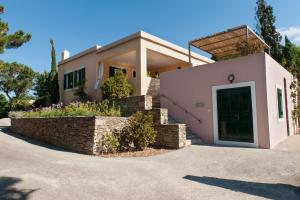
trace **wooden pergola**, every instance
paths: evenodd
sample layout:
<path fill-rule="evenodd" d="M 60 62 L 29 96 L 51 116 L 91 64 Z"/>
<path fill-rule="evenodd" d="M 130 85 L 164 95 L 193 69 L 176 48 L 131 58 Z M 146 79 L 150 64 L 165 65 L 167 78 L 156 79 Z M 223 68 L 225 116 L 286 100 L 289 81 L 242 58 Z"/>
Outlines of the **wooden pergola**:
<path fill-rule="evenodd" d="M 268 49 L 270 54 L 270 46 L 250 28 L 246 24 L 238 27 L 232 28 L 222 32 L 217 33 L 203 37 L 188 42 L 189 48 L 189 62 L 191 62 L 191 46 L 198 48 L 202 50 L 211 54 L 216 57 L 221 57 L 237 55 L 240 53 L 238 49 L 238 44 L 242 42 L 254 42 L 260 45 L 262 52 Z"/>

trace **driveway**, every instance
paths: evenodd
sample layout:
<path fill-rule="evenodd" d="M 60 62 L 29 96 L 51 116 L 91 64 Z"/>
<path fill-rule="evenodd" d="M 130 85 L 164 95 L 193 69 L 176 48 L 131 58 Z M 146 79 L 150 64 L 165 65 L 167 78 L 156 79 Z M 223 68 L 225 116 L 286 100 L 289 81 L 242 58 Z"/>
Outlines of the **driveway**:
<path fill-rule="evenodd" d="M 63 199 L 67 200 L 84 199 L 120 199 L 125 200 L 140 199 L 152 200 L 213 199 L 300 199 L 300 136 L 292 136 L 272 150 L 198 145 L 193 146 L 152 157 L 138 158 L 106 158 L 77 154 L 53 148 L 10 134 L 7 128 L 10 122 L 6 119 L 0 119 L 0 166 L 0 199 Z"/>

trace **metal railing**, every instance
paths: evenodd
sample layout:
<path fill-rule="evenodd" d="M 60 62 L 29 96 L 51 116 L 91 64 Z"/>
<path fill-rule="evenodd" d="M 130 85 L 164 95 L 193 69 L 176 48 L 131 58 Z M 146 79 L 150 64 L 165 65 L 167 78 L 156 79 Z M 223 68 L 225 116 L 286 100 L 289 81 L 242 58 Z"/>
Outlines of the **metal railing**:
<path fill-rule="evenodd" d="M 160 93 L 160 97 L 162 97 L 166 99 L 171 102 L 171 103 L 179 108 L 184 111 L 184 112 L 192 117 L 200 123 L 202 123 L 202 121 L 196 116 L 190 112 L 182 106 L 177 103 L 169 97 L 165 96 L 167 95 L 161 94 Z"/>

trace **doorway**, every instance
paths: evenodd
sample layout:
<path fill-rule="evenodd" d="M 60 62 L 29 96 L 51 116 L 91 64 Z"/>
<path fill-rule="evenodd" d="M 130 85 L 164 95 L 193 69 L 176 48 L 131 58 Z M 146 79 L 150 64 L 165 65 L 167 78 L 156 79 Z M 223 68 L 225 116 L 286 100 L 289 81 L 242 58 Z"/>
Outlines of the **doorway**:
<path fill-rule="evenodd" d="M 257 139 L 256 116 L 255 89 L 255 85 L 254 82 L 245 82 L 247 83 L 228 84 L 230 85 L 213 86 L 214 115 L 214 139 L 215 143 L 220 144 L 230 145 L 247 146 L 257 146 Z"/>

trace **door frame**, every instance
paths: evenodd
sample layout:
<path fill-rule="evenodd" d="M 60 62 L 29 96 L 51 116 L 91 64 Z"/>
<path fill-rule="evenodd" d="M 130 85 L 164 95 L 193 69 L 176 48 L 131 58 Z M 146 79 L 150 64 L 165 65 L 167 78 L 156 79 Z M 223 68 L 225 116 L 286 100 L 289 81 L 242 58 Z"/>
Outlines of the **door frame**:
<path fill-rule="evenodd" d="M 254 147 L 258 147 L 258 137 L 257 122 L 256 101 L 255 83 L 254 81 L 251 81 L 247 82 L 235 83 L 229 84 L 212 86 L 212 97 L 213 105 L 213 122 L 214 142 L 216 144 L 233 146 Z M 253 137 L 254 141 L 253 143 L 247 142 L 243 142 L 229 141 L 219 140 L 218 117 L 217 91 L 221 89 L 226 89 L 244 87 L 248 87 L 246 86 L 250 86 L 251 90 L 251 101 L 252 105 L 253 129 Z"/>

